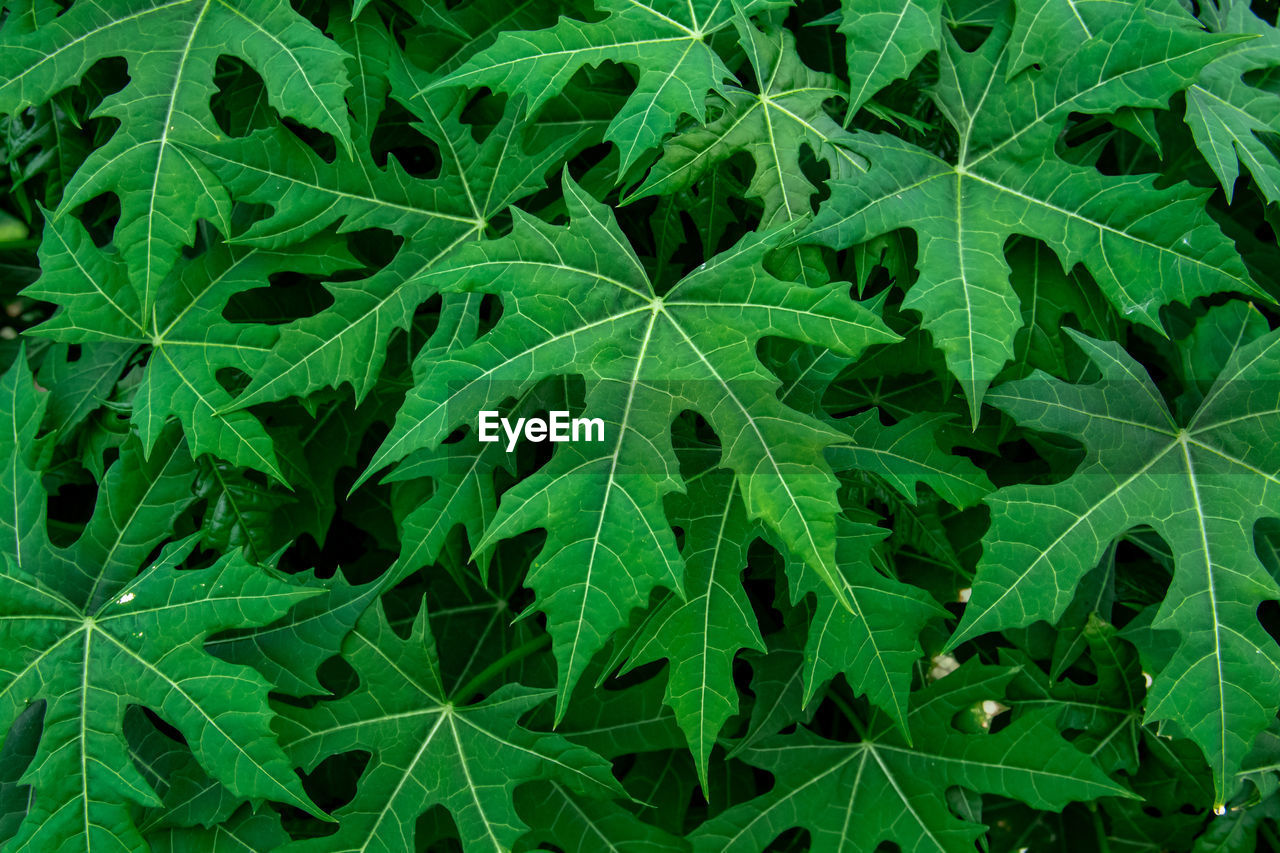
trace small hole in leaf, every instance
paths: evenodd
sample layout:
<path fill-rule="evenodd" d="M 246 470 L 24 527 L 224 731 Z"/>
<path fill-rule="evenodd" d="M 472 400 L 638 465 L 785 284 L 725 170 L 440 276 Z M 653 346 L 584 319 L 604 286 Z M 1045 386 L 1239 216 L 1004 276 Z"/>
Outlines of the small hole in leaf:
<path fill-rule="evenodd" d="M 634 753 L 627 753 L 612 759 L 611 764 L 611 771 L 614 777 L 620 781 L 626 778 L 637 763 L 637 755 Z"/>
<path fill-rule="evenodd" d="M 1262 626 L 1276 643 L 1280 643 L 1280 603 L 1274 600 L 1265 600 L 1257 607 L 1257 618 Z"/>
<path fill-rule="evenodd" d="M 98 493 L 98 486 L 92 482 L 69 482 L 63 484 L 49 497 L 47 514 L 50 538 L 56 546 L 64 546 L 74 542 L 92 515 Z"/>
<path fill-rule="evenodd" d="M 324 286 L 322 278 L 289 271 L 269 275 L 269 285 L 236 293 L 227 302 L 222 312 L 223 318 L 232 323 L 258 323 L 270 325 L 279 325 L 315 315 L 334 304 L 334 295 Z"/>
<path fill-rule="evenodd" d="M 622 675 L 610 678 L 605 684 L 607 690 L 622 690 L 642 683 L 653 677 L 667 665 L 666 659 L 644 664 Z"/>
<path fill-rule="evenodd" d="M 337 150 L 333 138 L 327 133 L 304 125 L 286 117 L 281 119 L 281 123 L 301 141 L 327 163 L 331 164 L 336 161 Z"/>
<path fill-rule="evenodd" d="M 495 93 L 487 87 L 482 87 L 475 92 L 461 111 L 460 120 L 471 129 L 472 139 L 481 143 L 502 115 L 509 96 L 503 93 Z"/>
<path fill-rule="evenodd" d="M 1270 223 L 1263 219 L 1259 218 L 1253 232 L 1255 237 L 1259 240 L 1269 245 L 1274 245 L 1277 241 L 1277 237 L 1276 232 Z"/>
<path fill-rule="evenodd" d="M 482 336 L 492 330 L 501 319 L 504 309 L 503 299 L 498 294 L 487 293 L 482 297 L 479 307 L 479 321 L 478 336 Z"/>
<path fill-rule="evenodd" d="M 249 385 L 251 378 L 247 373 L 237 368 L 225 367 L 216 371 L 215 377 L 219 384 L 229 393 L 236 395 Z"/>
<path fill-rule="evenodd" d="M 416 819 L 414 829 L 413 850 L 423 850 L 432 853 L 462 853 L 462 847 L 459 841 L 459 833 L 456 823 L 448 810 L 437 804 L 428 809 Z"/>
<path fill-rule="evenodd" d="M 167 722 L 151 709 L 144 706 L 130 706 L 130 710 L 136 710 L 158 731 L 170 739 L 185 746 L 188 742 L 179 730 Z"/>
<path fill-rule="evenodd" d="M 381 117 L 371 139 L 370 147 L 374 162 L 381 168 L 387 168 L 389 157 L 393 157 L 410 176 L 421 179 L 435 179 L 441 174 L 442 162 L 439 146 L 412 125 L 418 119 L 395 101 L 391 101 Z"/>
<path fill-rule="evenodd" d="M 371 753 L 363 750 L 356 750 L 331 756 L 320 762 L 311 773 L 301 773 L 303 788 L 318 806 L 327 811 L 332 811 L 350 802 L 355 796 L 358 780 L 363 773 L 371 757 Z"/>
<path fill-rule="evenodd" d="M 264 81 L 255 69 L 236 57 L 224 55 L 219 57 L 215 65 L 214 80 L 217 89 L 210 98 L 210 109 L 220 130 L 227 136 L 234 138 L 247 136 L 251 131 L 267 126 L 274 115 L 274 110 L 269 106 Z"/>
<path fill-rule="evenodd" d="M 96 61 L 81 77 L 82 83 L 79 90 L 93 102 L 99 102 L 108 96 L 120 91 L 130 82 L 128 63 L 123 56 L 113 56 Z"/>
<path fill-rule="evenodd" d="M 349 248 L 359 261 L 367 266 L 370 274 L 387 266 L 396 256 L 404 242 L 403 238 L 386 229 L 371 228 L 348 234 L 347 241 Z"/>
<path fill-rule="evenodd" d="M 814 187 L 810 200 L 811 211 L 816 213 L 821 203 L 827 200 L 831 195 L 831 188 L 828 182 L 831 176 L 831 166 L 825 161 L 817 159 L 811 147 L 806 143 L 801 146 L 799 161 L 803 174 Z"/>
<path fill-rule="evenodd" d="M 1090 686 L 1097 683 L 1098 677 L 1096 673 L 1081 666 L 1071 666 L 1064 672 L 1064 677 L 1073 683 L 1083 686 Z"/>
<path fill-rule="evenodd" d="M 115 228 L 121 214 L 121 209 L 119 200 L 115 193 L 107 192 L 94 197 L 83 204 L 73 214 L 84 226 L 95 246 L 102 249 L 112 242 Z"/>
<path fill-rule="evenodd" d="M 761 539 L 757 538 L 748 545 L 747 571 L 743 573 L 742 583 L 752 605 L 753 612 L 762 633 L 766 635 L 782 628 L 784 623 L 783 613 L 775 604 L 782 603 L 784 607 L 789 595 L 786 589 L 783 561 L 776 551 Z M 807 609 L 811 607 L 812 596 L 807 596 L 800 605 Z"/>
<path fill-rule="evenodd" d="M 1253 540 L 1254 549 L 1263 565 L 1275 580 L 1280 581 L 1280 520 L 1269 518 L 1262 518 L 1254 525 Z"/>

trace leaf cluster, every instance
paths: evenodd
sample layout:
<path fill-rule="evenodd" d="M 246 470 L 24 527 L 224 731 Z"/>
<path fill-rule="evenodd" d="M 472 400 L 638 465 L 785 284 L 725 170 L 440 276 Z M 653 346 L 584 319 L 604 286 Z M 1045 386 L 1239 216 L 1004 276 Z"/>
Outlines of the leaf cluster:
<path fill-rule="evenodd" d="M 25 0 L 0 10 L 0 443 L 0 852 L 23 851 L 698 851 L 1280 850 L 1280 219 L 1280 45 L 1274 4 L 1236 0 L 564 0 Z M 602 426 L 600 441 L 484 441 L 480 411 L 515 421 L 564 411 Z"/>

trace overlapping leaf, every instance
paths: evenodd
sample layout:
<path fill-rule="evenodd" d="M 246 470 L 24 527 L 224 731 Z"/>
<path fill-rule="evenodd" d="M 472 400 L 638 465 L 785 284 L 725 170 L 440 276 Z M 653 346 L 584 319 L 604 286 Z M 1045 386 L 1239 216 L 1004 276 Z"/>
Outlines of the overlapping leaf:
<path fill-rule="evenodd" d="M 1073 800 L 1126 795 L 1126 790 L 1106 777 L 1090 759 L 1064 740 L 1051 720 L 1043 714 L 1023 716 L 998 733 L 965 734 L 955 730 L 952 717 L 973 705 L 1000 698 L 1014 671 L 1006 668 L 967 666 L 915 695 L 908 718 L 913 740 L 909 748 L 892 727 L 879 727 L 855 743 L 833 742 L 803 729 L 746 750 L 745 759 L 775 775 L 773 791 L 734 807 L 701 825 L 691 836 L 695 851 L 760 851 L 785 830 L 801 826 L 809 831 L 814 853 L 869 849 L 889 840 L 904 850 L 969 851 L 982 827 L 955 817 L 943 794 L 948 785 L 959 785 L 972 791 L 1018 797 L 1041 809 L 1058 810 Z"/>
<path fill-rule="evenodd" d="M 126 708 L 133 703 L 149 707 L 183 734 L 203 768 L 240 796 L 276 799 L 317 814 L 271 733 L 266 681 L 252 669 L 227 664 L 203 652 L 202 639 L 222 629 L 271 622 L 311 593 L 229 554 L 209 569 L 180 572 L 176 567 L 195 543 L 167 547 L 156 562 L 138 574 L 141 564 L 190 500 L 194 468 L 185 449 L 171 431 L 145 462 L 136 446 L 127 446 L 119 461 L 109 469 L 93 515 L 79 539 L 67 550 L 51 546 L 44 534 L 46 497 L 31 464 L 42 401 L 38 398 L 24 360 L 19 360 L 3 378 L 5 432 L 17 437 L 5 487 L 12 513 L 5 515 L 0 623 L 4 625 L 0 674 L 0 715 L 7 730 L 33 704 L 43 705 L 43 729 L 33 761 L 21 782 L 32 787 L 33 800 L 9 849 L 40 852 L 68 845 L 87 850 L 140 849 L 144 844 L 131 816 L 135 805 L 159 805 L 154 792 L 130 761 L 122 729 Z"/>
<path fill-rule="evenodd" d="M 618 789 L 603 759 L 558 735 L 529 731 L 516 722 L 527 712 L 550 697 L 550 693 L 508 683 L 477 704 L 463 705 L 446 695 L 425 610 L 420 611 L 406 640 L 390 628 L 380 606 L 372 608 L 346 641 L 345 656 L 361 678 L 361 687 L 344 698 L 309 709 L 281 709 L 285 719 L 285 746 L 295 760 L 310 770 L 327 756 L 359 749 L 373 754 L 352 801 L 334 814 L 342 822 L 336 834 L 289 846 L 287 850 L 312 851 L 366 850 L 394 853 L 412 848 L 417 818 L 435 803 L 445 806 L 457 824 L 465 851 L 509 851 L 527 828 L 516 812 L 513 799 L 517 784 L 546 778 L 581 794 L 611 795 Z"/>
<path fill-rule="evenodd" d="M 1275 845 L 1280 586 L 1275 307 L 1252 282 L 1274 287 L 1278 44 L 1267 4 L 1165 0 L 570 0 L 364 0 L 290 5 L 279 0 L 34 0 L 0 13 L 0 437 L 0 849 L 37 851 L 672 850 L 1250 849 Z M 491 409 L 513 420 L 563 410 L 601 425 L 601 441 L 481 441 L 476 416 Z"/>
<path fill-rule="evenodd" d="M 706 415 L 725 447 L 723 464 L 736 472 L 749 518 L 761 518 L 850 607 L 834 566 L 835 478 L 819 460 L 822 448 L 840 439 L 837 433 L 782 406 L 773 393 L 779 382 L 759 365 L 751 343 L 768 334 L 810 341 L 851 354 L 894 335 L 836 284 L 816 289 L 786 284 L 765 274 L 760 261 L 776 240 L 755 235 L 715 258 L 659 297 L 608 210 L 564 178 L 571 225 L 556 229 L 520 213 L 511 238 L 475 245 L 424 277 L 442 290 L 497 290 L 510 300 L 497 330 L 468 348 L 443 354 L 428 353 L 416 368 L 417 384 L 370 466 L 369 473 L 421 447 L 434 447 L 455 429 L 549 374 L 578 373 L 587 377 L 586 414 L 604 421 L 604 441 L 561 446 L 551 464 L 507 493 L 482 545 L 538 526 L 549 529 L 548 544 L 528 577 L 549 620 L 561 671 L 560 708 L 590 658 L 658 584 L 679 590 L 683 569 L 662 505 L 663 496 L 681 487 L 670 438 L 670 423 L 683 407 Z"/>
<path fill-rule="evenodd" d="M 1056 155 L 1053 147 L 1070 113 L 1105 113 L 1123 106 L 1161 106 L 1234 43 L 1234 39 L 1161 26 L 1137 5 L 1058 64 L 1006 78 L 1010 60 L 1007 23 L 999 23 L 977 52 L 967 53 L 946 37 L 936 100 L 959 135 L 959 150 L 954 165 L 890 135 L 865 137 L 853 148 L 873 164 L 864 178 L 832 182 L 837 188 L 804 239 L 834 246 L 848 246 L 901 227 L 915 228 L 920 238 L 919 280 L 911 286 L 902 307 L 917 310 L 964 389 L 975 424 L 988 383 L 1014 355 L 1013 344 L 1022 323 L 1004 255 L 1005 240 L 1019 232 L 1047 242 L 1067 265 L 1083 262 L 1113 305 L 1130 320 L 1159 328 L 1158 307 L 1220 290 L 1257 293 L 1235 251 L 1203 209 L 1203 193 L 1185 184 L 1157 189 L 1149 177 L 1104 176 L 1093 169 L 1068 164 Z"/>
<path fill-rule="evenodd" d="M 1215 774 L 1217 805 L 1234 793 L 1235 775 L 1251 744 L 1280 707 L 1280 694 L 1274 674 L 1280 663 L 1280 650 L 1258 620 L 1258 607 L 1264 600 L 1280 598 L 1280 589 L 1254 552 L 1253 531 L 1258 519 L 1280 516 L 1280 460 L 1269 434 L 1280 406 L 1280 388 L 1275 381 L 1280 334 L 1260 334 L 1251 310 L 1239 303 L 1219 308 L 1202 321 L 1233 330 L 1233 346 L 1209 392 L 1194 413 L 1176 419 L 1143 368 L 1115 344 L 1070 333 L 1102 376 L 1096 384 L 1072 385 L 1041 374 L 1002 386 L 992 402 L 1028 428 L 1070 436 L 1084 443 L 1087 456 L 1071 477 L 1054 486 L 1009 486 L 989 498 L 993 523 L 983 540 L 983 554 L 971 601 L 951 645 L 995 628 L 1027 625 L 1037 619 L 1055 620 L 1064 611 L 1080 578 L 1096 564 L 1107 544 L 1133 526 L 1148 523 L 1172 547 L 1175 577 L 1152 625 L 1178 634 L 1178 646 L 1151 688 L 1146 717 L 1150 721 L 1163 721 L 1201 746 Z"/>
<path fill-rule="evenodd" d="M 498 91 L 527 96 L 532 111 L 562 89 L 578 69 L 610 60 L 639 68 L 637 87 L 610 124 L 604 137 L 619 146 L 624 173 L 645 151 L 657 147 L 684 113 L 702 120 L 708 91 L 723 91 L 723 82 L 733 76 L 706 38 L 729 25 L 734 9 L 733 3 L 716 0 L 597 0 L 594 7 L 608 15 L 594 24 L 563 16 L 554 27 L 536 31 L 502 33 L 492 47 L 481 52 L 433 85 L 486 86 Z M 743 4 L 749 12 L 787 4 L 775 0 L 750 0 Z"/>
<path fill-rule="evenodd" d="M 252 376 L 263 368 L 279 330 L 263 323 L 226 323 L 222 310 L 236 293 L 268 285 L 270 275 L 284 271 L 322 275 L 356 265 L 343 245 L 321 238 L 281 251 L 216 244 L 208 251 L 175 264 L 147 313 L 130 285 L 125 262 L 118 252 L 95 251 L 83 226 L 71 216 L 50 223 L 41 251 L 44 276 L 24 292 L 33 297 L 59 302 L 61 310 L 38 330 L 53 339 L 75 344 L 105 341 L 151 347 L 144 379 L 134 398 L 133 421 L 149 453 L 171 416 L 180 420 L 194 454 L 211 453 L 236 465 L 256 469 L 285 482 L 271 439 L 257 418 L 244 411 L 223 412 L 233 398 L 218 379 L 219 370 L 237 370 Z"/>
<path fill-rule="evenodd" d="M 847 38 L 847 58 L 851 88 L 847 113 L 851 118 L 877 92 L 890 82 L 907 76 L 925 55 L 940 48 L 942 35 L 941 18 L 942 4 L 933 0 L 878 0 L 874 3 L 841 0 L 839 31 Z"/>
<path fill-rule="evenodd" d="M 156 0 L 152 2 L 76 3 L 62 15 L 8 16 L 0 47 L 0 113 L 11 114 L 48 100 L 54 93 L 77 82 L 99 60 L 121 56 L 128 64 L 129 84 L 103 102 L 95 114 L 119 119 L 120 127 L 107 143 L 93 151 L 67 186 L 57 213 L 61 218 L 100 194 L 113 192 L 120 201 L 121 219 L 115 236 L 139 316 L 148 318 L 161 297 L 163 283 L 183 246 L 190 244 L 198 217 L 227 225 L 231 213 L 228 195 L 208 169 L 181 149 L 183 141 L 206 142 L 221 136 L 209 106 L 216 60 L 228 52 L 246 60 L 263 76 L 271 103 L 280 113 L 332 135 L 340 147 L 348 145 L 349 126 L 342 98 L 347 82 L 343 52 L 286 3 L 273 0 L 228 3 L 221 0 Z M 154 50 L 156 33 L 164 33 L 167 50 Z M 74 293 L 79 287 L 71 281 L 61 287 Z M 81 256 L 94 254 L 82 246 Z"/>
<path fill-rule="evenodd" d="M 489 222 L 513 202 L 543 186 L 543 176 L 583 142 L 583 127 L 545 138 L 537 148 L 529 149 L 517 105 L 510 106 L 497 126 L 479 143 L 460 117 L 466 102 L 453 91 L 422 93 L 423 74 L 395 52 L 382 82 L 418 120 L 414 127 L 439 146 L 443 160 L 441 175 L 431 180 L 411 178 L 391 155 L 384 170 L 374 163 L 365 143 L 352 156 L 328 163 L 282 128 L 262 131 L 244 139 L 201 145 L 200 156 L 227 184 L 237 199 L 271 205 L 273 213 L 239 238 L 242 243 L 272 247 L 313 235 L 337 221 L 341 230 L 384 228 L 405 241 L 388 265 L 368 279 L 328 286 L 335 304 L 320 313 L 284 326 L 269 358 L 234 405 L 244 407 L 350 383 L 361 400 L 369 393 L 385 360 L 386 345 L 394 331 L 408 327 L 417 308 L 434 292 L 422 276 L 463 244 L 480 238 Z M 395 44 L 386 32 L 367 22 L 356 22 L 361 41 L 372 46 Z"/>
<path fill-rule="evenodd" d="M 649 612 L 631 642 L 626 666 L 630 668 L 666 658 L 670 661 L 665 697 L 685 733 L 698 768 L 700 784 L 707 790 L 707 763 L 724 723 L 739 710 L 732 669 L 737 652 L 748 649 L 764 652 L 765 646 L 739 575 L 746 567 L 746 550 L 756 533 L 747 521 L 740 496 L 727 472 L 707 473 L 689 485 L 677 522 L 685 532 L 687 545 L 684 555 L 686 599 L 673 595 Z"/>
<path fill-rule="evenodd" d="M 757 92 L 730 85 L 724 89 L 722 113 L 710 124 L 677 135 L 665 145 L 663 155 L 631 198 L 674 193 L 691 185 L 713 167 L 738 152 L 749 152 L 756 165 L 748 193 L 763 200 L 765 208 L 761 223 L 765 228 L 798 219 L 810 213 L 810 196 L 816 191 L 800 166 L 801 147 L 807 144 L 817 157 L 830 166 L 832 178 L 854 179 L 865 170 L 865 162 L 848 147 L 853 137 L 824 111 L 824 102 L 847 95 L 837 77 L 808 69 L 796 52 L 794 36 L 782 29 L 765 33 L 739 15 L 734 23 L 755 73 Z"/>

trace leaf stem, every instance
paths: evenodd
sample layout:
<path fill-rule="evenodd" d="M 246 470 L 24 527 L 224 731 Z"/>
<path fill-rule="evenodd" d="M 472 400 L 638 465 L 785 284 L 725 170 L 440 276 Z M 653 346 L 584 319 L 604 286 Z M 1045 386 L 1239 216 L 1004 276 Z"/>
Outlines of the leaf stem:
<path fill-rule="evenodd" d="M 453 691 L 453 699 L 461 701 L 479 691 L 482 686 L 514 664 L 549 646 L 552 638 L 547 634 L 543 633 L 508 652 L 482 670 L 460 688 Z"/>

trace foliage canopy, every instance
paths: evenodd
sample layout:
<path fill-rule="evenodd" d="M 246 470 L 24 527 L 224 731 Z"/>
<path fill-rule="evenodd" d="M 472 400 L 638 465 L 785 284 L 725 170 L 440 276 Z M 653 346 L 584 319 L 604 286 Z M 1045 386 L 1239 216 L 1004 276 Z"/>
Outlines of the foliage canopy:
<path fill-rule="evenodd" d="M 0 851 L 807 851 L 1280 850 L 1280 245 L 1280 44 L 1273 3 L 1037 0 L 353 0 L 27 0 L 0 12 L 0 287 L 8 314 L 0 353 Z M 603 440 L 489 442 L 477 426 L 482 410 L 528 424 L 555 411 L 600 422 Z"/>

